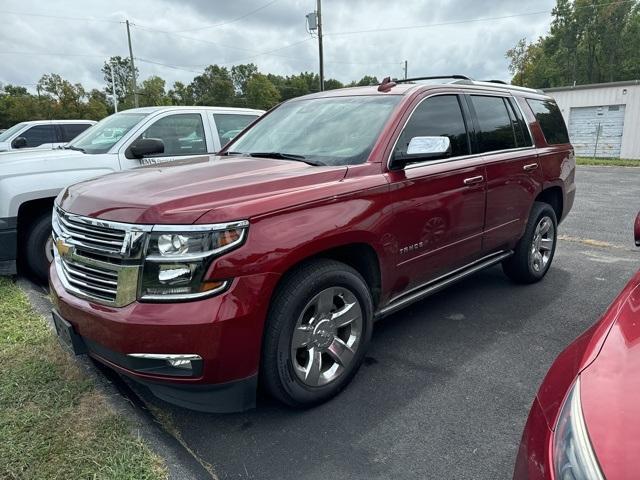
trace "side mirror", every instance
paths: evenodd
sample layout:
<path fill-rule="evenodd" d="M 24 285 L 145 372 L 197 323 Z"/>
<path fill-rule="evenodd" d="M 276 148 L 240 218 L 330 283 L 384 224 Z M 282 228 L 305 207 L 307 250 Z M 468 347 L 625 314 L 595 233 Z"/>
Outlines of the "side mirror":
<path fill-rule="evenodd" d="M 635 221 L 634 232 L 635 242 L 636 246 L 640 247 L 640 213 L 638 213 L 638 214 Z"/>
<path fill-rule="evenodd" d="M 130 145 L 127 152 L 130 155 L 125 155 L 129 158 L 135 158 L 140 159 L 146 156 L 155 155 L 164 153 L 165 147 L 163 141 L 157 138 L 140 138 Z"/>
<path fill-rule="evenodd" d="M 27 147 L 27 139 L 24 137 L 17 137 L 11 142 L 12 148 L 16 149 L 23 148 Z"/>
<path fill-rule="evenodd" d="M 427 160 L 433 160 L 450 157 L 451 153 L 451 145 L 449 137 L 443 136 L 420 136 L 411 138 L 405 154 L 394 154 L 391 164 L 392 169 L 403 169 L 407 164 L 419 162 Z"/>

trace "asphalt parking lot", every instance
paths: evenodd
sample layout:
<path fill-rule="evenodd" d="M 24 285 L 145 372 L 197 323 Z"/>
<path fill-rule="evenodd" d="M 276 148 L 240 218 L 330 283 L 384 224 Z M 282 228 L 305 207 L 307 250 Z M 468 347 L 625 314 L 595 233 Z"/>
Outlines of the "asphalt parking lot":
<path fill-rule="evenodd" d="M 367 360 L 351 385 L 333 401 L 308 411 L 289 410 L 268 399 L 261 399 L 257 410 L 231 415 L 202 414 L 170 406 L 139 389 L 146 402 L 162 409 L 186 445 L 203 461 L 210 463 L 219 479 L 405 479 L 414 478 L 461 479 L 510 479 L 519 440 L 533 396 L 552 360 L 571 340 L 597 320 L 634 271 L 640 268 L 640 251 L 633 250 L 632 221 L 640 206 L 640 169 L 579 167 L 577 179 L 579 189 L 576 203 L 567 221 L 560 226 L 561 238 L 552 268 L 544 281 L 532 286 L 516 286 L 508 282 L 498 267 L 485 271 L 377 324 Z"/>

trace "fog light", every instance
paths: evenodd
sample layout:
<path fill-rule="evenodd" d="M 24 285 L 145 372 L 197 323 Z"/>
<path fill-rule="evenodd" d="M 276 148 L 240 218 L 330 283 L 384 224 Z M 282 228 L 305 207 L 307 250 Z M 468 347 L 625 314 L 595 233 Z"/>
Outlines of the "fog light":
<path fill-rule="evenodd" d="M 191 360 L 187 359 L 170 359 L 166 361 L 169 365 L 175 368 L 179 368 L 187 370 L 191 370 L 192 368 Z"/>

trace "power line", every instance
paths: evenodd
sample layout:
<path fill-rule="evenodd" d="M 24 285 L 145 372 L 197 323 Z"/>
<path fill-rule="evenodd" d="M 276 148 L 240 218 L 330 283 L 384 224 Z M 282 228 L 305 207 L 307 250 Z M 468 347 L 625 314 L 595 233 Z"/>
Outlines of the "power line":
<path fill-rule="evenodd" d="M 243 15 L 228 21 L 223 22 L 190 29 L 182 30 L 175 30 L 174 33 L 191 32 L 195 31 L 199 31 L 212 28 L 215 28 L 233 23 L 234 23 L 250 16 L 266 8 L 280 0 L 273 0 Z"/>
<path fill-rule="evenodd" d="M 382 27 L 371 29 L 337 32 L 325 32 L 324 36 L 342 36 L 369 33 L 383 32 L 403 30 L 420 29 L 430 28 L 453 25 L 472 23 L 477 23 L 489 21 L 493 21 L 546 14 L 547 15 L 553 13 L 548 10 L 535 11 L 491 17 L 485 17 L 473 19 L 456 20 L 444 22 L 416 25 L 389 27 Z M 574 9 L 596 8 L 598 7 L 638 2 L 638 0 L 620 0 L 618 1 L 580 6 L 574 6 Z"/>
<path fill-rule="evenodd" d="M 104 22 L 107 23 L 122 23 L 122 21 L 117 20 L 113 20 L 101 18 L 85 17 L 78 17 L 62 16 L 45 14 L 24 12 L 20 12 L 0 10 L 0 13 L 4 14 L 20 16 L 24 16 L 37 17 L 59 19 L 63 20 L 80 21 Z"/>

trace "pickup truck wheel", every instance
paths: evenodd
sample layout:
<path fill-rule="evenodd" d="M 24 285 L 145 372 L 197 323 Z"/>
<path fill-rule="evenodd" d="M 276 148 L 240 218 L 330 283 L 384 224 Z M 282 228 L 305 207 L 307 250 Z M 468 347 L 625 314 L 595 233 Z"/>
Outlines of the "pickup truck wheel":
<path fill-rule="evenodd" d="M 528 223 L 523 236 L 517 244 L 514 255 L 503 262 L 503 271 L 513 282 L 526 284 L 537 282 L 544 277 L 551 265 L 555 252 L 557 240 L 557 221 L 555 212 L 550 205 L 540 202 L 535 202 L 532 208 Z"/>
<path fill-rule="evenodd" d="M 39 281 L 46 282 L 48 278 L 49 267 L 53 257 L 51 234 L 52 229 L 51 220 L 51 212 L 46 212 L 35 218 L 27 233 L 25 248 L 25 262 L 31 274 Z"/>
<path fill-rule="evenodd" d="M 268 392 L 278 400 L 295 407 L 308 407 L 327 400 L 335 395 L 350 382 L 362 362 L 372 331 L 373 303 L 367 284 L 356 270 L 342 263 L 331 260 L 316 260 L 302 266 L 288 276 L 278 290 L 270 309 L 264 336 L 261 370 L 261 382 Z"/>

